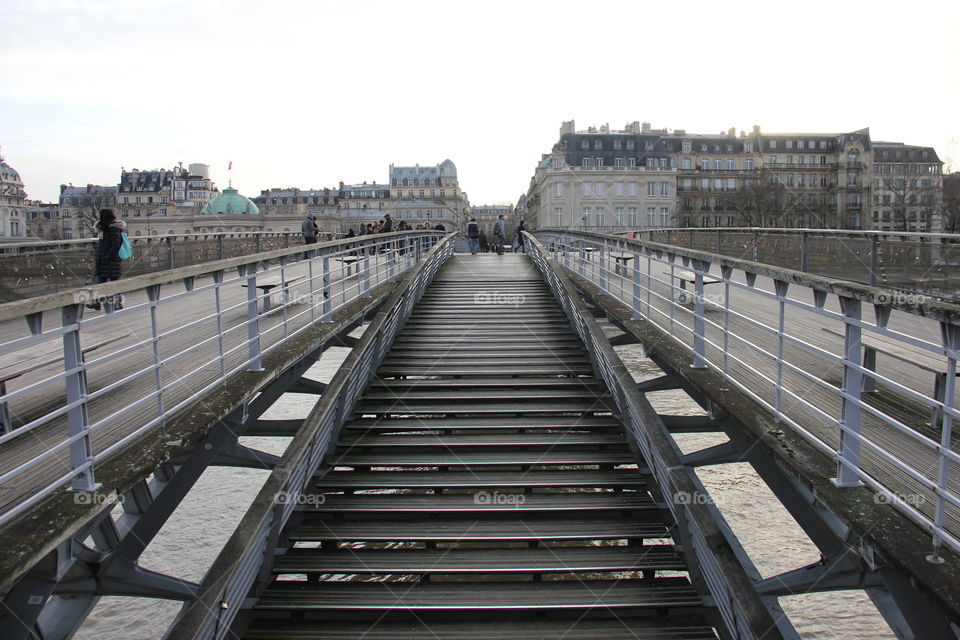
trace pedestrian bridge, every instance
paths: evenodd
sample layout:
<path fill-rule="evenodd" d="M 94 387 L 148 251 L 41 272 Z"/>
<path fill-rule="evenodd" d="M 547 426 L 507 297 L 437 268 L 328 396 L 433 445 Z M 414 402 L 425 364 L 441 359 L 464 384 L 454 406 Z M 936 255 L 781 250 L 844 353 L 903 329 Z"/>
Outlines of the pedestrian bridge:
<path fill-rule="evenodd" d="M 0 305 L 0 524 L 4 638 L 70 638 L 102 595 L 168 598 L 185 602 L 169 638 L 715 638 L 798 638 L 777 598 L 806 591 L 864 590 L 900 638 L 955 638 L 958 628 L 957 446 L 952 442 L 959 308 L 928 298 L 669 245 L 582 232 L 543 230 L 527 237 L 528 256 L 461 255 L 455 234 L 412 232 L 273 250 Z M 138 558 L 202 473 L 211 464 L 273 469 L 232 536 L 199 584 L 142 568 Z M 763 580 L 695 474 L 696 467 L 745 461 L 752 465 L 822 553 L 820 562 Z M 658 415 L 645 395 L 664 389 L 683 389 L 706 410 L 699 416 Z M 614 346 L 639 342 L 664 375 L 638 384 L 624 366 Z M 306 420 L 265 419 L 267 409 L 288 392 L 317 394 L 317 402 Z M 303 375 L 333 344 L 353 348 L 329 385 Z M 724 433 L 726 443 L 683 455 L 671 436 L 696 430 Z M 237 439 L 251 434 L 292 437 L 282 457 L 244 447 Z M 106 313 L 84 308 L 89 300 L 101 300 Z"/>

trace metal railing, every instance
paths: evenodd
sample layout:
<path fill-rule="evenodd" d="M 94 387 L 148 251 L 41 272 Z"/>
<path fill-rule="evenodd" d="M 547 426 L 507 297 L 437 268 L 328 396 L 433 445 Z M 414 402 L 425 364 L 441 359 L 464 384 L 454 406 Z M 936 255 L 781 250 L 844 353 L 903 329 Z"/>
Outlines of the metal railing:
<path fill-rule="evenodd" d="M 0 244 L 0 302 L 47 294 L 85 285 L 93 281 L 96 244 L 96 237 L 72 240 L 16 242 Z M 124 275 L 128 277 L 278 249 L 291 247 L 303 244 L 302 234 L 293 232 L 227 232 L 193 234 L 129 236 L 133 251 L 132 258 L 123 262 Z M 331 240 L 335 236 L 324 233 L 322 239 Z"/>
<path fill-rule="evenodd" d="M 635 320 L 643 319 L 668 335 L 692 355 L 692 367 L 710 368 L 773 416 L 772 429 L 786 425 L 838 464 L 835 484 L 842 487 L 864 484 L 876 492 L 878 501 L 890 503 L 932 535 L 934 562 L 943 543 L 960 551 L 960 499 L 957 475 L 960 459 L 951 431 L 960 416 L 954 397 L 960 342 L 960 307 L 921 296 L 841 281 L 679 247 L 597 234 L 557 230 L 537 232 L 536 236 L 565 268 L 631 308 Z"/>
<path fill-rule="evenodd" d="M 849 231 L 830 229 L 806 229 L 713 227 L 636 230 L 637 239 L 707 252 L 870 285 L 922 291 L 947 298 L 960 298 L 960 235 L 881 231 Z"/>
<path fill-rule="evenodd" d="M 572 327 L 585 344 L 595 370 L 607 385 L 629 438 L 633 440 L 655 478 L 661 499 L 671 511 L 681 539 L 676 541 L 687 555 L 692 578 L 701 580 L 712 597 L 731 637 L 772 639 L 782 637 L 772 616 L 753 586 L 731 547 L 717 543 L 727 535 L 719 524 L 715 507 L 698 498 L 707 496 L 707 492 L 693 471 L 684 465 L 667 429 L 647 399 L 637 391 L 634 380 L 564 275 L 559 273 L 550 255 L 539 242 L 528 235 L 526 246 L 533 261 L 543 273 L 551 289 L 565 311 Z"/>
<path fill-rule="evenodd" d="M 244 371 L 260 371 L 262 357 L 318 323 L 332 322 L 334 312 L 356 300 L 371 297 L 373 288 L 415 268 L 431 246 L 445 236 L 427 231 L 388 234 L 282 249 L 103 284 L 0 306 L 0 459 L 0 526 L 67 484 L 75 491 L 95 491 L 94 466 L 119 452 Z M 99 305 L 106 313 L 94 312 L 85 305 Z"/>
<path fill-rule="evenodd" d="M 264 588 L 270 579 L 270 572 L 280 533 L 301 500 L 295 499 L 302 495 L 326 455 L 335 444 L 341 428 L 352 415 L 353 408 L 386 355 L 393 341 L 437 271 L 453 253 L 455 239 L 450 236 L 434 246 L 384 305 L 339 369 L 293 439 L 231 537 L 208 571 L 199 588 L 197 597 L 186 606 L 167 634 L 168 639 L 206 639 L 226 637 L 244 601 L 257 587 Z"/>

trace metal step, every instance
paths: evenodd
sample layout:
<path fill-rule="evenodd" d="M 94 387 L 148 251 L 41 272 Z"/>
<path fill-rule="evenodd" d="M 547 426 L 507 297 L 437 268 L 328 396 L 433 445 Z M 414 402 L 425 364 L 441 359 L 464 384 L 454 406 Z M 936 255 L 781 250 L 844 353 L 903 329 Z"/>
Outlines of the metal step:
<path fill-rule="evenodd" d="M 607 404 L 610 400 L 587 398 L 581 400 L 564 401 L 533 398 L 526 402 L 521 399 L 498 401 L 470 402 L 463 400 L 453 402 L 439 398 L 432 401 L 400 398 L 385 401 L 363 400 L 354 408 L 354 413 L 365 414 L 401 413 L 426 414 L 491 414 L 514 413 L 566 413 L 607 412 L 613 409 Z"/>
<path fill-rule="evenodd" d="M 272 618 L 254 621 L 243 636 L 244 640 L 556 640 L 717 640 L 716 634 L 703 618 L 694 616 L 626 616 L 621 613 L 614 618 L 596 619 L 579 617 L 541 620 L 513 620 L 498 616 L 495 620 L 488 617 L 475 620 L 440 621 L 434 620 L 400 622 L 378 618 L 374 621 L 348 623 L 333 621 L 313 621 L 297 622 Z"/>
<path fill-rule="evenodd" d="M 438 489 L 521 488 L 530 486 L 541 487 L 586 487 L 641 488 L 646 486 L 646 480 L 639 470 L 596 471 L 592 470 L 566 470 L 562 471 L 472 471 L 449 472 L 428 471 L 422 472 L 396 471 L 377 472 L 331 471 L 314 483 L 314 487 L 321 490 L 337 489 L 342 490 L 373 489 L 379 488 Z"/>
<path fill-rule="evenodd" d="M 449 543 L 533 542 L 591 540 L 640 540 L 654 538 L 669 538 L 670 532 L 658 515 L 652 512 L 638 512 L 628 518 L 597 517 L 581 519 L 551 518 L 524 519 L 499 517 L 486 519 L 468 518 L 391 520 L 345 519 L 332 520 L 305 515 L 304 521 L 289 532 L 290 542 L 426 542 Z"/>
<path fill-rule="evenodd" d="M 624 546 L 487 549 L 394 550 L 366 549 L 292 549 L 277 559 L 273 569 L 274 573 L 322 573 L 345 574 L 396 573 L 536 573 L 590 571 L 644 571 L 660 570 L 683 571 L 685 566 L 682 556 L 669 545 L 653 545 L 644 547 L 628 547 Z"/>
<path fill-rule="evenodd" d="M 502 361 L 466 363 L 462 361 L 452 360 L 442 363 L 427 365 L 412 365 L 405 363 L 401 358 L 384 363 L 378 370 L 377 374 L 385 377 L 408 376 L 456 376 L 489 375 L 501 376 L 505 374 L 536 376 L 588 376 L 593 374 L 592 368 L 587 364 L 573 364 L 559 363 L 554 365 L 540 364 L 514 364 L 507 367 Z"/>
<path fill-rule="evenodd" d="M 622 430 L 620 423 L 615 418 L 608 416 L 571 416 L 544 415 L 525 417 L 472 417 L 468 418 L 456 417 L 408 418 L 365 418 L 352 421 L 345 425 L 345 430 L 382 431 L 394 431 L 413 430 L 417 431 L 437 429 L 456 430 L 519 430 L 532 431 L 562 429 L 595 430 Z"/>
<path fill-rule="evenodd" d="M 557 445 L 568 446 L 588 445 L 623 446 L 627 442 L 621 433 L 578 433 L 574 432 L 552 433 L 534 433 L 504 434 L 466 434 L 390 435 L 344 437 L 338 442 L 338 446 L 352 449 L 364 447 L 436 447 L 451 448 L 481 446 L 553 446 Z"/>
<path fill-rule="evenodd" d="M 513 582 L 451 583 L 411 583 L 379 582 L 365 583 L 331 582 L 315 584 L 292 582 L 275 582 L 268 587 L 254 606 L 255 611 L 277 610 L 296 611 L 437 611 L 448 610 L 471 611 L 551 610 L 630 609 L 689 607 L 702 607 L 702 600 L 685 578 L 663 578 L 650 581 L 557 581 L 522 583 Z"/>
<path fill-rule="evenodd" d="M 367 453 L 330 454 L 325 461 L 329 466 L 340 467 L 377 467 L 442 466 L 446 467 L 518 465 L 522 466 L 545 465 L 607 465 L 632 464 L 636 462 L 632 454 L 627 450 L 617 452 L 563 448 L 556 450 L 532 451 L 501 450 L 483 451 L 472 450 L 453 453 L 442 451 L 437 452 L 429 450 L 400 453 Z"/>
<path fill-rule="evenodd" d="M 427 495 L 370 493 L 364 494 L 308 494 L 304 497 L 305 511 L 313 513 L 457 513 L 466 514 L 477 513 L 490 514 L 502 511 L 519 514 L 528 514 L 544 512 L 561 512 L 636 511 L 657 509 L 655 501 L 645 492 L 598 492 L 551 494 L 526 494 L 522 492 L 503 493 L 480 491 L 466 494 L 431 494 Z"/>
<path fill-rule="evenodd" d="M 593 395 L 609 395 L 605 388 L 597 379 L 581 378 L 572 380 L 568 378 L 491 378 L 471 379 L 448 378 L 444 379 L 396 380 L 374 380 L 367 387 L 368 392 L 376 392 L 380 390 L 417 389 L 448 388 L 526 390 L 543 389 L 557 389 L 589 392 Z"/>

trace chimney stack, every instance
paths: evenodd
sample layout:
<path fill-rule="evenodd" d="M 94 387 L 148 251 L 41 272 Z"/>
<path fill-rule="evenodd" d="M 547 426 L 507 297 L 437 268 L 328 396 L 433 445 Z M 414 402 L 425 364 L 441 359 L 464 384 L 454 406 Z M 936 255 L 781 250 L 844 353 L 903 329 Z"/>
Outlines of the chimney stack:
<path fill-rule="evenodd" d="M 643 122 L 642 125 L 642 130 L 641 128 L 642 133 L 646 134 L 650 133 L 651 129 L 651 124 L 648 122 Z"/>

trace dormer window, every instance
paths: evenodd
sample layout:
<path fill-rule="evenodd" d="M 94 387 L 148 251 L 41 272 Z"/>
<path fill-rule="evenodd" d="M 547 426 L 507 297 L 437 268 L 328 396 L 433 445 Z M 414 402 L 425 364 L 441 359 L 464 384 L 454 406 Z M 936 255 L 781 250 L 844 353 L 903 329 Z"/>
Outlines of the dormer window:
<path fill-rule="evenodd" d="M 635 149 L 634 141 L 632 140 L 628 140 L 626 144 L 626 149 L 631 151 Z"/>
<path fill-rule="evenodd" d="M 620 150 L 622 147 L 622 142 L 619 140 L 614 140 L 613 145 L 613 149 L 616 150 Z"/>
<path fill-rule="evenodd" d="M 602 150 L 602 143 L 599 139 L 594 142 L 594 150 Z"/>

